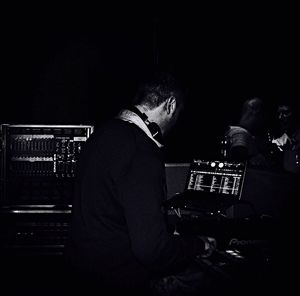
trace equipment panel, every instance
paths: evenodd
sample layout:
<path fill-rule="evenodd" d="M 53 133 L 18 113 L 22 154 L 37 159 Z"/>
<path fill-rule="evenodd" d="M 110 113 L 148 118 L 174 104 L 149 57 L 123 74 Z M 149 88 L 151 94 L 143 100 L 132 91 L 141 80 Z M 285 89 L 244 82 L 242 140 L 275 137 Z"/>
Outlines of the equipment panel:
<path fill-rule="evenodd" d="M 11 204 L 15 205 L 22 204 L 69 204 L 71 196 L 73 184 L 76 172 L 77 162 L 82 149 L 86 141 L 93 132 L 93 126 L 85 125 L 17 125 L 1 124 L 2 141 L 1 166 L 1 201 L 5 204 Z"/>

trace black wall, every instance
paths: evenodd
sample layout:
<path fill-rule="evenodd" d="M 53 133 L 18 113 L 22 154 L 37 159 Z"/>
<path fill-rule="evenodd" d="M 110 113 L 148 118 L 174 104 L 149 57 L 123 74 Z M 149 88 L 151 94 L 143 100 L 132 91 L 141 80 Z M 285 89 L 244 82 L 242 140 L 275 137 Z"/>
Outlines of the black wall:
<path fill-rule="evenodd" d="M 82 123 L 97 125 L 117 113 L 119 109 L 129 103 L 141 78 L 149 71 L 158 67 L 172 71 L 180 77 L 190 90 L 189 103 L 176 131 L 170 136 L 166 153 L 168 162 L 187 161 L 195 157 L 215 157 L 219 151 L 219 141 L 225 127 L 229 123 L 236 122 L 243 100 L 257 95 L 266 101 L 271 116 L 277 99 L 288 97 L 298 103 L 300 93 L 298 88 L 300 59 L 298 54 L 297 29 L 300 21 L 292 15 L 257 11 L 247 14 L 245 9 L 238 13 L 218 13 L 214 10 L 197 12 L 191 9 L 187 14 L 158 13 L 143 15 L 133 15 L 110 13 L 104 17 L 105 12 L 98 16 L 80 15 L 73 17 L 68 14 L 46 16 L 46 12 L 12 14 L 5 24 L 2 42 L 4 50 L 3 59 L 4 82 L 2 90 L 2 106 L 0 112 L 0 123 L 8 123 L 77 124 Z"/>

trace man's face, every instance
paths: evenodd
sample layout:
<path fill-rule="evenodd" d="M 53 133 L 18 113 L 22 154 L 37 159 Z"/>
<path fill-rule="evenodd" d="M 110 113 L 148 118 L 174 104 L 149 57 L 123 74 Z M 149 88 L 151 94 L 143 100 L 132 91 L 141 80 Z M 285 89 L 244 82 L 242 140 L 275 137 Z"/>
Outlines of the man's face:
<path fill-rule="evenodd" d="M 183 107 L 177 105 L 174 111 L 168 119 L 168 121 L 165 134 L 167 135 L 171 131 L 175 128 L 174 127 L 178 121 L 183 110 Z"/>
<path fill-rule="evenodd" d="M 291 121 L 292 115 L 292 111 L 290 106 L 286 105 L 279 105 L 277 111 L 277 117 L 279 121 L 281 128 L 283 128 L 284 129 L 289 127 Z"/>

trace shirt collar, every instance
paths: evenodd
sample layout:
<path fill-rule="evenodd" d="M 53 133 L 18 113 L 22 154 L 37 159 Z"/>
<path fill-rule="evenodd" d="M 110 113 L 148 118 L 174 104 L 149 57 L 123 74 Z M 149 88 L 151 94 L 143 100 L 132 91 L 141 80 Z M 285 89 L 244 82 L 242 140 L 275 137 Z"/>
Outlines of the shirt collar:
<path fill-rule="evenodd" d="M 131 123 L 134 124 L 144 131 L 151 140 L 153 140 L 158 147 L 161 148 L 164 146 L 155 139 L 153 137 L 147 126 L 143 120 L 135 113 L 129 110 L 125 109 L 124 108 L 117 116 L 117 118 Z"/>

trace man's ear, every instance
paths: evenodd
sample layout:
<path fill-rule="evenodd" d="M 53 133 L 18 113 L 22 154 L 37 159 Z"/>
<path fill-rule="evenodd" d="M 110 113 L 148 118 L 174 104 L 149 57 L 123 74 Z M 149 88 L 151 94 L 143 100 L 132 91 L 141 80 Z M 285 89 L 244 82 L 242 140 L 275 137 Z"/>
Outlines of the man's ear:
<path fill-rule="evenodd" d="M 176 109 L 177 105 L 176 98 L 174 96 L 170 96 L 167 100 L 166 103 L 167 113 L 170 114 L 174 113 Z"/>

